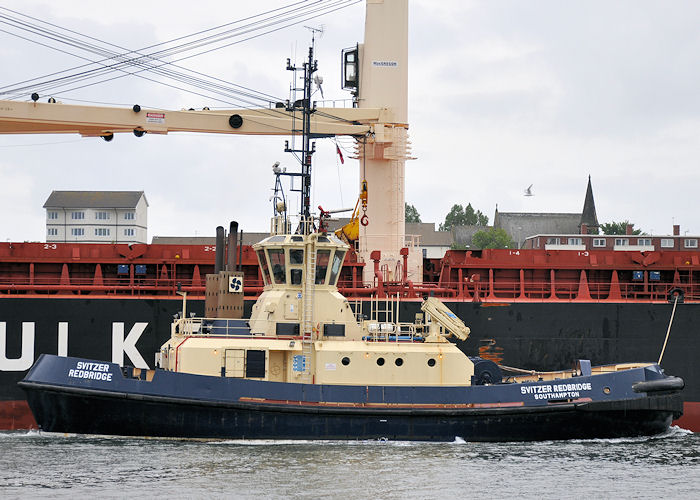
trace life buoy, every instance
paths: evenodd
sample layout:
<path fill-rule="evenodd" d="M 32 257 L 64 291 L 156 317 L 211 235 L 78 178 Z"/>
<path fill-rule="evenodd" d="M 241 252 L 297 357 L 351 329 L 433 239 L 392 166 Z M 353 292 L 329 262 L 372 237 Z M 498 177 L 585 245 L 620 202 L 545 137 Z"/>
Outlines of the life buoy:
<path fill-rule="evenodd" d="M 366 214 L 365 214 L 361 217 L 360 222 L 363 226 L 367 226 L 369 222 L 368 218 Z"/>

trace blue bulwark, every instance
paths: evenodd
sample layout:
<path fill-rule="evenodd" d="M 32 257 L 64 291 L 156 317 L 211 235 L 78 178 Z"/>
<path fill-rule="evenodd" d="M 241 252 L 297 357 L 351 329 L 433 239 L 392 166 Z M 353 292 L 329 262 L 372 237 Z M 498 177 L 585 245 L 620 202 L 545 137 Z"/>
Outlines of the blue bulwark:
<path fill-rule="evenodd" d="M 304 355 L 294 355 L 293 360 L 293 371 L 298 372 L 304 372 L 306 368 L 306 359 Z"/>

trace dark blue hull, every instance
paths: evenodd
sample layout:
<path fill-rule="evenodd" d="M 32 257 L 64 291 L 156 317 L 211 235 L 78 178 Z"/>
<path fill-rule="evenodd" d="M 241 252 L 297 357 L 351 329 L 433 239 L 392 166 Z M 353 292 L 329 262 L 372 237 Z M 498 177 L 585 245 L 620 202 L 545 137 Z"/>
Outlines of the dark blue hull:
<path fill-rule="evenodd" d="M 256 439 L 373 439 L 451 441 L 458 437 L 471 441 L 519 441 L 652 435 L 665 431 L 682 410 L 682 400 L 677 392 L 637 393 L 631 388 L 636 382 L 663 380 L 663 374 L 647 368 L 566 380 L 570 387 L 563 387 L 552 382 L 466 387 L 371 387 L 292 384 L 203 376 L 157 371 L 150 381 L 124 376 L 118 365 L 44 355 L 21 383 L 37 422 L 44 431 L 96 434 L 201 438 Z M 572 389 L 556 396 L 573 396 L 566 399 L 549 399 L 553 383 L 555 388 Z"/>

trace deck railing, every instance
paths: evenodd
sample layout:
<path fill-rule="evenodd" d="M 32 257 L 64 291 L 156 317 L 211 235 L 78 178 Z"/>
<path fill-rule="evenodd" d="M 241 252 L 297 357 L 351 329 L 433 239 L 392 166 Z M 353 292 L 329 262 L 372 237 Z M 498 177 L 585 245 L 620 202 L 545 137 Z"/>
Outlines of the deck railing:
<path fill-rule="evenodd" d="M 383 291 L 388 295 L 398 294 L 403 298 L 418 299 L 430 294 L 450 300 L 484 302 L 501 300 L 516 301 L 548 301 L 552 300 L 579 301 L 665 301 L 675 290 L 681 290 L 685 301 L 700 301 L 700 282 L 689 279 L 681 281 L 623 282 L 582 281 L 570 279 L 546 280 L 500 279 L 496 280 L 462 281 L 443 280 L 433 283 L 407 283 L 395 282 L 383 284 Z M 108 276 L 99 278 L 85 277 L 37 276 L 32 278 L 25 276 L 0 276 L 0 296 L 5 295 L 108 296 L 160 297 L 177 298 L 178 283 L 183 291 L 187 291 L 191 299 L 203 299 L 205 292 L 204 279 L 174 277 L 164 278 L 153 277 L 137 278 Z M 347 281 L 339 281 L 340 292 L 350 298 L 366 298 L 377 291 L 377 283 L 368 284 L 357 281 L 354 285 Z M 246 276 L 244 292 L 247 299 L 253 299 L 263 291 L 263 282 L 259 278 Z"/>

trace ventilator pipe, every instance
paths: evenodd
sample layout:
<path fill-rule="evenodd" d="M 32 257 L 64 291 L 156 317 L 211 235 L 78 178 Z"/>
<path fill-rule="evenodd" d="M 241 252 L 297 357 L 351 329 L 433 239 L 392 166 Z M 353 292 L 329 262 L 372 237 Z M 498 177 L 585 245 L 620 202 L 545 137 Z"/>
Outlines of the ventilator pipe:
<path fill-rule="evenodd" d="M 379 265 L 381 258 L 381 251 L 379 250 L 375 250 L 370 253 L 370 258 L 374 263 L 374 269 L 375 277 L 379 270 Z"/>
<path fill-rule="evenodd" d="M 228 236 L 227 261 L 227 271 L 238 271 L 237 261 L 237 257 L 238 251 L 237 252 L 238 223 L 235 221 L 230 221 L 230 228 Z"/>
<path fill-rule="evenodd" d="M 381 250 L 375 250 L 370 253 L 370 258 L 374 263 L 374 277 L 376 282 L 377 292 L 377 296 L 381 298 L 385 298 L 384 285 L 384 280 L 383 275 L 380 270 Z"/>
<path fill-rule="evenodd" d="M 405 247 L 400 249 L 400 255 L 402 255 L 403 259 L 402 281 L 405 283 L 407 282 L 407 268 L 408 254 L 409 252 L 407 247 Z"/>
<path fill-rule="evenodd" d="M 216 228 L 216 242 L 215 265 L 215 274 L 217 274 L 224 269 L 224 229 L 221 225 Z"/>

